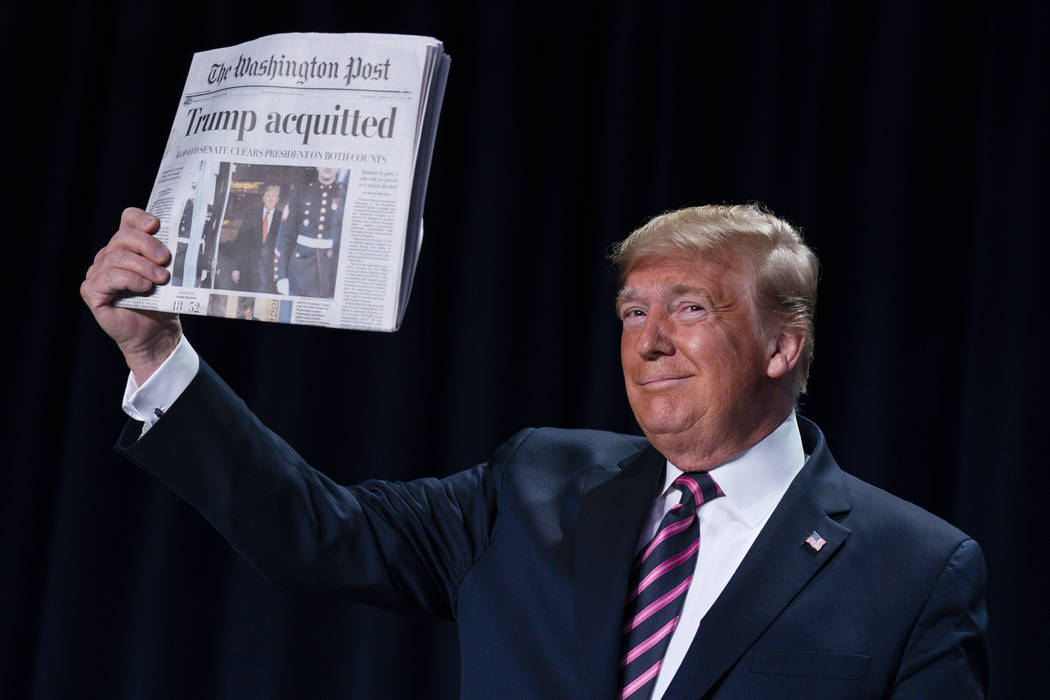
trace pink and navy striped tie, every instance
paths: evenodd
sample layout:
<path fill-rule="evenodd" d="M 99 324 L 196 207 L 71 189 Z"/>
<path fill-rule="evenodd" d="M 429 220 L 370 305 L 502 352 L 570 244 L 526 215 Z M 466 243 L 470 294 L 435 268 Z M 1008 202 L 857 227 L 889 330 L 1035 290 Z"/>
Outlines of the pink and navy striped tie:
<path fill-rule="evenodd" d="M 699 506 L 725 494 L 706 472 L 681 474 L 673 484 L 682 491 L 682 500 L 665 515 L 654 538 L 638 555 L 634 564 L 625 612 L 624 641 L 624 655 L 621 660 L 622 675 L 621 698 L 648 699 L 652 694 L 664 655 L 677 622 L 695 569 L 700 541 L 699 525 L 696 511 Z"/>

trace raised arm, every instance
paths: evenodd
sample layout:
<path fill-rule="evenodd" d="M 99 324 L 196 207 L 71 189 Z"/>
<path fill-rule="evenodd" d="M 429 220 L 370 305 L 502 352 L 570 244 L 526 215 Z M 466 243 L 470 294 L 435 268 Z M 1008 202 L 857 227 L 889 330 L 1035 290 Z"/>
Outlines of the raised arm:
<path fill-rule="evenodd" d="M 460 581 L 487 543 L 496 511 L 496 479 L 489 463 L 444 479 L 423 479 L 405 483 L 374 481 L 351 487 L 339 486 L 304 462 L 295 451 L 264 426 L 206 364 L 183 384 L 166 382 L 176 387 L 162 418 L 144 436 L 138 423 L 129 423 L 116 447 L 134 463 L 151 473 L 204 515 L 233 545 L 269 579 L 286 586 L 338 592 L 361 601 L 392 608 L 423 611 L 446 618 L 453 618 L 455 593 Z M 168 280 L 169 251 L 154 239 L 159 220 L 141 209 L 126 209 L 119 229 L 94 259 L 80 291 L 100 326 L 116 342 L 140 387 L 156 372 L 155 381 L 172 375 L 172 365 L 157 370 L 178 346 L 182 334 L 178 315 L 120 308 L 112 304 L 123 293 L 144 293 Z"/>
<path fill-rule="evenodd" d="M 443 479 L 428 478 L 405 482 L 370 481 L 356 486 L 341 486 L 308 465 L 295 450 L 268 429 L 204 362 L 197 376 L 162 419 L 141 439 L 136 424 L 128 424 L 116 448 L 202 514 L 231 544 L 269 580 L 287 587 L 334 592 L 361 602 L 401 610 L 414 610 L 452 619 L 457 587 L 488 542 L 497 511 L 498 472 L 491 462 Z M 496 463 L 515 450 L 524 434 L 510 441 L 492 459 Z M 348 459 L 354 455 L 353 446 L 347 446 Z"/>

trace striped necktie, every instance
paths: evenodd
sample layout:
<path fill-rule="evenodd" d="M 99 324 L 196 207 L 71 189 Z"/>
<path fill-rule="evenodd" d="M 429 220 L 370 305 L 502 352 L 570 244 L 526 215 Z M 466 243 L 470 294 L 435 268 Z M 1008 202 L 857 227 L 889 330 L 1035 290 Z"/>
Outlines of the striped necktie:
<path fill-rule="evenodd" d="M 699 506 L 725 494 L 706 472 L 681 474 L 673 484 L 682 491 L 682 500 L 665 515 L 654 538 L 638 555 L 634 563 L 625 611 L 624 642 L 624 655 L 621 661 L 622 674 L 621 699 L 630 697 L 639 700 L 649 698 L 656 683 L 663 657 L 678 620 L 695 568 L 700 540 L 699 524 L 696 511 Z"/>

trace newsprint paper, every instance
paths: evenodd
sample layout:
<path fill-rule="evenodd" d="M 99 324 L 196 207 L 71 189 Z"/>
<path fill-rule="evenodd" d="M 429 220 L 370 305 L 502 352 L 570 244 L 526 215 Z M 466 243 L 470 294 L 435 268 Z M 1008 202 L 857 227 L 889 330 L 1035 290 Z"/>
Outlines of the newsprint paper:
<path fill-rule="evenodd" d="M 369 34 L 280 34 L 226 48 L 195 54 L 147 208 L 161 221 L 157 238 L 172 251 L 171 281 L 146 295 L 123 297 L 117 304 L 133 308 L 341 328 L 393 331 L 399 327 L 409 295 L 423 234 L 422 213 L 431 156 L 449 63 L 441 42 L 428 37 Z"/>

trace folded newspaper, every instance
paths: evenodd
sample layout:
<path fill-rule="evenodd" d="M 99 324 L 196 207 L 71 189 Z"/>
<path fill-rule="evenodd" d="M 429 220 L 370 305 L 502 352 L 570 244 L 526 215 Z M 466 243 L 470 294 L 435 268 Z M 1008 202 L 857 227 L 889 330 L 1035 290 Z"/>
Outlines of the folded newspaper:
<path fill-rule="evenodd" d="M 133 308 L 343 328 L 392 331 L 398 329 L 408 301 L 423 235 L 422 209 L 449 61 L 441 42 L 429 37 L 371 34 L 279 34 L 231 47 L 195 54 L 148 205 L 161 222 L 157 238 L 172 251 L 171 281 L 146 295 L 123 297 L 117 305 Z"/>

